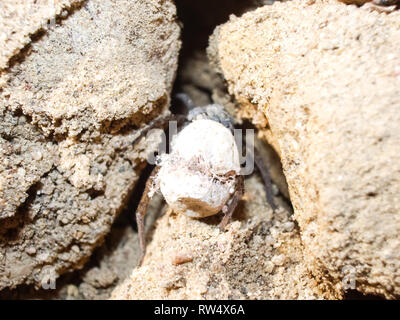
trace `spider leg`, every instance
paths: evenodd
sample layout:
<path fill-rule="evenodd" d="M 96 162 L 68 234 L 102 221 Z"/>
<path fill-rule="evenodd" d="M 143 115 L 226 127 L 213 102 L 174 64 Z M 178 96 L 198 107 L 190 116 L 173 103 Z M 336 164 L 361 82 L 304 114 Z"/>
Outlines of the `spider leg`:
<path fill-rule="evenodd" d="M 179 93 L 175 95 L 175 98 L 182 102 L 185 107 L 186 107 L 187 111 L 189 111 L 195 108 L 196 108 L 196 106 L 192 99 L 190 98 L 188 94 L 184 93 Z"/>
<path fill-rule="evenodd" d="M 267 201 L 273 210 L 274 212 L 277 208 L 277 207 L 274 201 L 272 187 L 271 179 L 269 171 L 258 151 L 254 146 L 254 158 L 255 164 L 260 172 L 261 175 L 263 180 L 267 198 Z"/>
<path fill-rule="evenodd" d="M 376 0 L 372 2 L 369 2 L 363 5 L 363 8 L 367 9 L 370 11 L 376 11 L 380 13 L 390 13 L 397 9 L 395 8 L 397 7 L 395 4 L 390 6 L 385 2 L 380 1 L 382 0 Z"/>
<path fill-rule="evenodd" d="M 141 257 L 138 265 L 140 266 L 142 264 L 146 250 L 145 232 L 144 225 L 144 218 L 146 214 L 147 208 L 150 200 L 149 193 L 152 182 L 152 180 L 158 172 L 159 168 L 157 165 L 153 170 L 149 178 L 146 183 L 145 188 L 137 209 L 136 214 L 136 219 L 138 230 L 139 239 L 141 251 Z M 157 118 L 153 120 L 146 126 L 140 131 L 139 135 L 135 139 L 132 144 L 134 145 L 138 143 L 150 130 L 155 128 L 166 129 L 166 128 L 170 121 L 177 121 L 179 125 L 183 124 L 187 117 L 183 115 L 170 114 L 170 115 L 163 117 Z"/>
<path fill-rule="evenodd" d="M 221 231 L 225 231 L 224 230 L 226 226 L 229 222 L 236 207 L 244 192 L 244 176 L 240 175 L 236 177 L 236 182 L 235 191 L 227 206 L 225 206 L 222 210 L 224 214 L 224 216 L 221 222 L 220 223 L 219 227 Z"/>
<path fill-rule="evenodd" d="M 183 124 L 186 119 L 186 116 L 178 114 L 170 114 L 170 115 L 163 117 L 157 118 L 153 120 L 146 126 L 141 130 L 139 136 L 133 141 L 133 145 L 137 144 L 140 140 L 142 138 L 147 134 L 150 130 L 155 128 L 166 129 L 166 128 L 170 121 L 177 121 L 178 125 L 179 125 Z"/>
<path fill-rule="evenodd" d="M 140 245 L 141 253 L 141 257 L 138 266 L 142 264 L 145 254 L 146 250 L 146 241 L 145 237 L 144 218 L 146 214 L 148 206 L 150 199 L 149 192 L 154 178 L 158 172 L 159 168 L 160 167 L 156 166 L 151 173 L 149 178 L 146 183 L 144 191 L 136 211 L 136 219 L 138 231 Z"/>

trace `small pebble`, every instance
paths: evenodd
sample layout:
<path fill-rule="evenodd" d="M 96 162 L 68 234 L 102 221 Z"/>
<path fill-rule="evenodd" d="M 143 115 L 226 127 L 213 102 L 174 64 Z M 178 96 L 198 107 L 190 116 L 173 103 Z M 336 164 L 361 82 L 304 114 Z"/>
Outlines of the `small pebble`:
<path fill-rule="evenodd" d="M 49 258 L 49 254 L 46 252 L 42 253 L 37 256 L 37 259 L 41 262 L 46 262 Z"/>
<path fill-rule="evenodd" d="M 68 297 L 73 298 L 78 298 L 79 294 L 79 291 L 77 286 L 73 285 L 68 285 L 67 289 L 67 293 Z"/>
<path fill-rule="evenodd" d="M 172 262 L 174 265 L 178 265 L 190 262 L 194 261 L 192 256 L 188 254 L 183 254 L 183 253 L 175 256 Z"/>
<path fill-rule="evenodd" d="M 76 252 L 74 253 L 79 253 L 80 251 L 80 250 L 79 246 L 75 245 L 73 245 L 71 249 L 72 249 L 72 251 Z"/>
<path fill-rule="evenodd" d="M 35 151 L 34 153 L 33 151 L 32 157 L 34 160 L 39 161 L 43 158 L 43 156 L 41 152 L 39 151 Z"/>
<path fill-rule="evenodd" d="M 27 254 L 32 255 L 36 254 L 37 251 L 36 248 L 32 247 L 27 247 L 29 248 L 25 248 L 27 249 L 25 250 Z"/>
<path fill-rule="evenodd" d="M 272 273 L 274 268 L 274 264 L 270 261 L 269 260 L 266 264 L 265 269 L 266 273 L 270 274 Z"/>
<path fill-rule="evenodd" d="M 285 263 L 286 257 L 282 254 L 280 255 L 274 256 L 271 261 L 272 261 L 273 264 L 277 266 L 281 266 Z"/>
<path fill-rule="evenodd" d="M 294 223 L 290 221 L 285 223 L 282 226 L 282 228 L 285 230 L 283 231 L 290 232 L 294 229 Z"/>
<path fill-rule="evenodd" d="M 275 242 L 274 238 L 270 235 L 269 235 L 265 237 L 265 244 L 269 246 L 272 246 Z"/>

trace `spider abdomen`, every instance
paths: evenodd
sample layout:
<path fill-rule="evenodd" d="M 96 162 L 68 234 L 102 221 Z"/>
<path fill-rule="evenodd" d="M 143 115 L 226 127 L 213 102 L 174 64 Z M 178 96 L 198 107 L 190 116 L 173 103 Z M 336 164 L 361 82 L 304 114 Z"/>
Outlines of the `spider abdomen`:
<path fill-rule="evenodd" d="M 162 193 L 167 202 L 174 211 L 198 218 L 209 216 L 218 213 L 230 198 L 234 190 L 235 184 L 235 176 L 240 173 L 240 165 L 238 149 L 231 131 L 216 121 L 204 119 L 194 121 L 185 127 L 174 139 L 172 143 L 172 153 L 161 155 L 160 169 L 157 178 Z"/>

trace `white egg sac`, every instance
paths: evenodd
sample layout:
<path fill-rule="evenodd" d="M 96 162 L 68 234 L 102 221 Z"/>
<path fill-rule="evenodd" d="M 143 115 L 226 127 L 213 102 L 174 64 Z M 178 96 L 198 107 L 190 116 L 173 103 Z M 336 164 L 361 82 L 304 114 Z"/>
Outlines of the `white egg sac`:
<path fill-rule="evenodd" d="M 160 169 L 156 179 L 162 193 L 166 201 L 175 212 L 183 213 L 189 216 L 199 218 L 209 216 L 219 212 L 231 196 L 235 185 L 235 176 L 240 173 L 240 166 L 238 149 L 231 131 L 218 122 L 210 120 L 195 120 L 176 135 L 172 143 L 172 152 L 161 156 Z"/>

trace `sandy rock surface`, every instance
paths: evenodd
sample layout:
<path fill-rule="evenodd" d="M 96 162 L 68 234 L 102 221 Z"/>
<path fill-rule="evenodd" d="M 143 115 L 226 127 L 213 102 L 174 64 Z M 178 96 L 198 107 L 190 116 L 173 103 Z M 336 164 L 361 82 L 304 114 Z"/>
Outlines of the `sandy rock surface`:
<path fill-rule="evenodd" d="M 177 58 L 180 44 L 174 4 L 170 1 L 110 1 L 90 0 L 78 5 L 78 1 L 56 1 L 56 9 L 45 1 L 36 1 L 37 13 L 32 16 L 33 22 L 21 11 L 21 2 L 2 2 L 1 25 L 7 26 L 0 40 L 1 69 L 8 65 L 0 74 L 0 215 L 0 289 L 24 283 L 33 283 L 40 287 L 43 283 L 67 271 L 81 267 L 109 231 L 112 223 L 126 201 L 150 150 L 154 149 L 159 140 L 155 137 L 132 147 L 139 126 L 165 111 L 169 102 L 169 95 L 177 66 Z M 43 21 L 48 21 L 48 11 L 58 14 L 62 8 L 70 8 L 58 22 L 39 32 Z"/>
<path fill-rule="evenodd" d="M 243 109 L 262 111 L 271 134 L 270 138 L 280 154 L 290 193 L 305 249 L 304 257 L 314 274 L 333 284 L 338 292 L 342 287 L 342 281 L 349 272 L 355 279 L 354 287 L 361 292 L 383 295 L 390 299 L 400 296 L 400 129 L 400 12 L 380 13 L 332 1 L 294 1 L 262 7 L 239 18 L 232 16 L 229 22 L 219 27 L 212 37 L 209 53 L 214 65 L 227 81 L 230 93 L 241 103 Z"/>
<path fill-rule="evenodd" d="M 284 203 L 277 199 L 281 206 L 274 214 L 266 202 L 263 186 L 258 176 L 254 175 L 246 179 L 246 193 L 242 202 L 225 232 L 220 232 L 218 226 L 221 215 L 200 219 L 194 219 L 181 214 L 175 214 L 170 210 L 157 221 L 154 233 L 149 235 L 152 241 L 148 244 L 147 253 L 143 266 L 134 269 L 130 277 L 117 287 L 112 294 L 112 299 L 302 299 L 333 298 L 329 288 L 320 288 L 307 270 L 302 251 L 302 246 L 297 227 Z"/>
<path fill-rule="evenodd" d="M 46 30 L 50 27 L 55 24 L 56 16 L 65 17 L 69 11 L 82 4 L 84 0 L 4 0 L 0 2 L 0 71 L 8 67 L 11 58 L 17 54 L 31 41 L 30 37 L 35 35 L 40 30 Z"/>
<path fill-rule="evenodd" d="M 77 136 L 92 130 L 113 132 L 128 124 L 138 125 L 162 109 L 168 100 L 169 91 L 176 69 L 176 57 L 179 47 L 179 28 L 175 22 L 175 8 L 171 2 L 150 1 L 135 2 L 127 1 L 87 1 L 81 8 L 71 12 L 70 16 L 30 45 L 23 62 L 14 65 L 1 79 L 3 103 L 13 109 L 20 109 L 26 114 L 47 134 Z"/>

